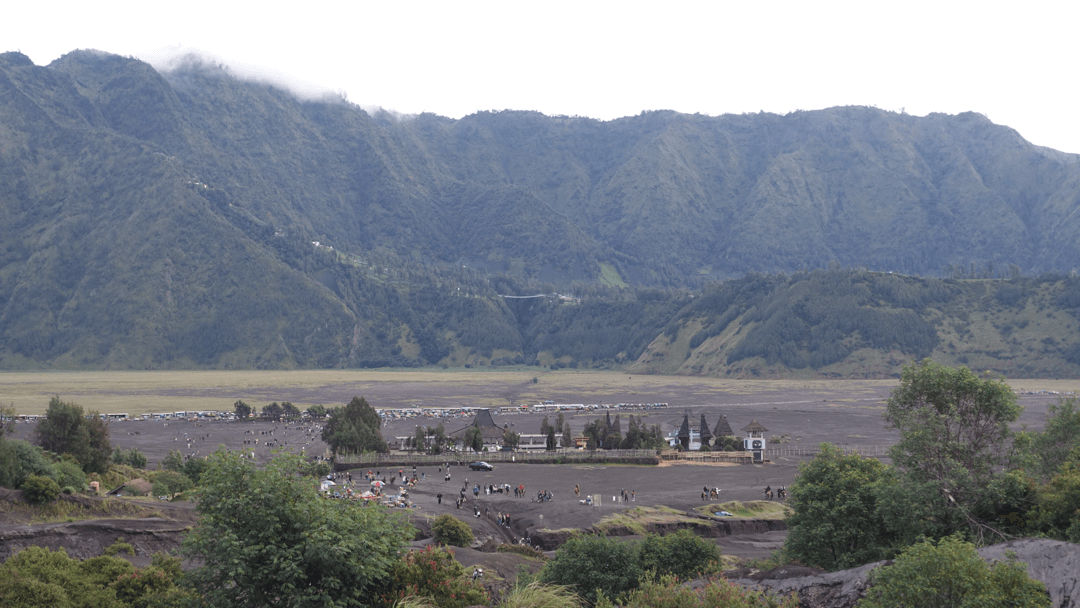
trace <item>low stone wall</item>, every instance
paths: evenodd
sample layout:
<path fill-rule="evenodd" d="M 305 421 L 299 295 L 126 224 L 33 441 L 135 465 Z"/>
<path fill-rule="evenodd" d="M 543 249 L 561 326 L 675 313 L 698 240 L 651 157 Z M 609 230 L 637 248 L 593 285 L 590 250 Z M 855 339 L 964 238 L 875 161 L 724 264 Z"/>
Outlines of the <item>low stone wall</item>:
<path fill-rule="evenodd" d="M 654 450 L 569 450 L 565 451 L 522 451 L 510 452 L 450 453 L 435 455 L 408 453 L 366 454 L 351 456 L 338 456 L 334 462 L 334 470 L 338 471 L 381 466 L 440 466 L 446 463 L 458 466 L 465 466 L 474 461 L 481 460 L 494 464 L 505 463 L 541 464 L 615 463 L 624 464 L 657 465 L 661 459 Z"/>
<path fill-rule="evenodd" d="M 690 451 L 681 451 L 671 450 L 662 452 L 661 451 L 660 458 L 666 461 L 673 461 L 708 464 L 709 463 L 724 463 L 753 464 L 753 456 L 751 452 L 743 451 L 720 451 L 712 452 Z"/>

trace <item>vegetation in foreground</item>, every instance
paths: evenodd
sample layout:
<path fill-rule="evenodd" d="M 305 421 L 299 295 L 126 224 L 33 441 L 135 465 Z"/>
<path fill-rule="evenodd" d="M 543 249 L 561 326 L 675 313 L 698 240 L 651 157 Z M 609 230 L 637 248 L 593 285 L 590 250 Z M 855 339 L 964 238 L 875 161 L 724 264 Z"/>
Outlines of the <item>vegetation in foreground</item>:
<path fill-rule="evenodd" d="M 954 535 L 935 541 L 922 541 L 904 549 L 892 564 L 877 569 L 872 573 L 867 595 L 857 603 L 857 608 L 1049 608 L 1051 603 L 1044 584 L 1029 578 L 1024 565 L 1013 560 L 989 564 L 979 557 L 973 544 Z"/>
<path fill-rule="evenodd" d="M 0 579 L 0 598 L 15 608 L 49 603 L 60 606 L 366 606 L 414 605 L 463 606 L 487 603 L 583 606 L 733 606 L 785 608 L 796 604 L 793 597 L 777 598 L 746 591 L 715 577 L 720 559 L 718 546 L 687 531 L 629 542 L 587 534 L 569 540 L 531 581 L 526 577 L 500 600 L 470 578 L 445 547 L 406 551 L 412 527 L 384 508 L 322 498 L 316 493 L 312 467 L 297 455 L 279 455 L 261 469 L 237 453 L 222 451 L 192 466 L 189 482 L 196 485 L 200 521 L 184 543 L 185 554 L 203 565 L 185 574 L 162 556 L 145 572 L 98 558 L 79 562 L 60 553 L 37 549 L 22 551 L 3 564 L 10 576 Z M 1080 406 L 1068 399 L 1052 408 L 1045 432 L 1011 434 L 1007 426 L 1019 413 L 1013 393 L 1000 380 L 978 378 L 965 368 L 953 369 L 927 361 L 908 368 L 889 401 L 886 417 L 902 433 L 890 467 L 826 446 L 821 455 L 806 465 L 791 490 L 792 517 L 785 557 L 833 569 L 895 555 L 896 564 L 875 574 L 865 607 L 908 606 L 912 592 L 956 598 L 974 589 L 1007 603 L 974 605 L 1046 606 L 1045 590 L 1014 563 L 989 567 L 973 556 L 975 544 L 1026 532 L 1074 539 L 1080 494 Z M 2 454 L 16 454 L 5 470 L 39 469 L 57 475 L 59 459 L 40 450 L 15 447 L 0 435 Z M 30 473 L 32 492 L 53 493 L 50 476 Z M 189 462 L 177 457 L 168 466 L 186 478 Z M 127 580 L 152 580 L 152 586 L 127 589 Z M 448 520 L 442 539 L 448 543 L 456 527 Z M 707 577 L 693 589 L 679 581 Z M 137 455 L 116 453 L 116 460 L 137 460 Z M 828 528 L 830 521 L 844 521 L 844 528 Z M 33 578 L 48 571 L 48 582 Z"/>
<path fill-rule="evenodd" d="M 886 420 L 900 431 L 900 440 L 892 450 L 892 466 L 826 445 L 820 455 L 802 467 L 796 482 L 790 486 L 790 506 L 794 509 L 784 550 L 786 558 L 833 571 L 894 556 L 923 539 L 940 539 L 956 535 L 979 546 L 1029 534 L 1080 543 L 1080 402 L 1070 397 L 1051 407 L 1044 432 L 1011 432 L 1008 425 L 1017 419 L 1020 410 L 1012 391 L 999 379 L 978 377 L 966 368 L 950 368 L 928 361 L 905 368 L 900 385 L 887 401 Z"/>

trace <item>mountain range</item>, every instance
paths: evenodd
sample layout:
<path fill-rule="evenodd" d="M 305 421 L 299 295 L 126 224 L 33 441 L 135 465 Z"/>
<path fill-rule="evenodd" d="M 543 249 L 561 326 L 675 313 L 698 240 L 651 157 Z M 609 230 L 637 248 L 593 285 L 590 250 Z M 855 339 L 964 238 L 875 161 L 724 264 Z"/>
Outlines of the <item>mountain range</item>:
<path fill-rule="evenodd" d="M 709 117 L 657 111 L 611 121 L 523 112 L 478 113 L 461 119 L 368 112 L 340 98 L 302 99 L 276 86 L 234 78 L 225 68 L 192 60 L 164 73 L 137 59 L 79 50 L 41 67 L 17 52 L 0 56 L 0 368 L 244 368 L 518 364 L 632 366 L 643 371 L 721 374 L 894 373 L 893 361 L 918 356 L 971 357 L 1010 370 L 1005 350 L 991 357 L 942 326 L 943 318 L 981 301 L 969 291 L 987 277 L 1015 277 L 983 285 L 984 294 L 1027 284 L 1022 301 L 1039 298 L 1059 320 L 1031 345 L 1033 375 L 1073 373 L 1070 296 L 1080 253 L 1080 157 L 1030 145 L 1015 132 L 974 113 L 917 117 L 857 106 L 807 112 Z M 911 327 L 919 337 L 865 338 L 874 332 L 846 321 L 824 333 L 837 339 L 825 357 L 823 337 L 772 352 L 739 345 L 772 322 L 778 336 L 805 310 L 777 305 L 791 289 L 823 289 L 835 282 L 937 281 L 957 301 L 937 304 L 942 319 L 853 287 L 840 310 L 911 311 L 900 320 L 855 314 L 857 320 Z M 738 310 L 702 309 L 700 303 L 737 288 L 772 295 L 773 301 L 741 299 Z"/>

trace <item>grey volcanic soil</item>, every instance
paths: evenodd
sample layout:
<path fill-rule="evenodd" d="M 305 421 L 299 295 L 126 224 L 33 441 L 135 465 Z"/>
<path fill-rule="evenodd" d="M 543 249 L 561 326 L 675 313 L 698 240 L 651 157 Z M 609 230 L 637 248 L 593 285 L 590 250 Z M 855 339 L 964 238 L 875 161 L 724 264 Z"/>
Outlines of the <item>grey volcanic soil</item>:
<path fill-rule="evenodd" d="M 703 396 L 692 391 L 681 394 L 630 394 L 635 402 L 670 402 L 667 409 L 619 412 L 625 430 L 627 414 L 644 415 L 647 424 L 660 424 L 664 433 L 678 427 L 685 412 L 696 427 L 702 413 L 711 427 L 723 413 L 736 433 L 753 419 L 767 427 L 770 444 L 788 449 L 766 464 L 725 466 L 677 464 L 668 466 L 499 464 L 493 472 L 471 472 L 460 466 L 452 467 L 452 480 L 445 483 L 436 467 L 420 467 L 426 478 L 412 492 L 417 516 L 452 513 L 468 521 L 480 535 L 507 539 L 525 536 L 538 529 L 587 528 L 602 517 L 638 505 L 663 505 L 683 511 L 701 505 L 701 487 L 721 487 L 721 501 L 759 499 L 763 487 L 790 485 L 796 476 L 798 465 L 811 457 L 805 451 L 825 441 L 861 447 L 865 453 L 882 454 L 897 435 L 883 424 L 882 416 L 888 389 L 864 388 L 851 393 L 841 381 L 835 391 L 763 391 L 752 394 L 710 393 L 708 404 L 700 404 Z M 139 448 L 154 466 L 173 448 L 185 454 L 207 455 L 219 447 L 254 449 L 259 460 L 269 459 L 272 449 L 304 450 L 307 455 L 322 455 L 325 449 L 316 424 L 249 422 L 129 421 L 110 424 L 112 445 L 122 449 Z M 782 544 L 783 531 L 752 531 L 717 539 L 725 553 L 747 557 L 764 557 Z M 526 498 L 481 493 L 477 503 L 489 517 L 474 518 L 470 509 L 457 510 L 453 504 L 467 476 L 469 483 L 526 485 Z M 385 422 L 383 436 L 411 435 L 417 425 L 433 426 L 442 422 L 449 433 L 469 425 L 470 418 L 444 419 L 412 418 Z M 1043 395 L 1019 395 L 1026 408 L 1016 427 L 1042 428 L 1047 406 L 1057 398 Z M 494 417 L 496 422 L 520 433 L 539 433 L 541 415 L 529 413 Z M 604 412 L 566 413 L 575 435 Z M 576 483 L 584 494 L 600 494 L 601 507 L 582 506 L 572 493 Z M 513 526 L 509 531 L 493 524 L 498 511 L 510 513 Z M 555 499 L 544 503 L 532 502 L 538 490 L 551 490 Z M 633 503 L 611 502 L 623 490 L 637 493 Z M 33 425 L 17 425 L 15 437 L 32 438 Z M 437 505 L 436 493 L 443 493 L 443 505 Z M 576 402 L 571 396 L 562 396 L 565 402 Z"/>

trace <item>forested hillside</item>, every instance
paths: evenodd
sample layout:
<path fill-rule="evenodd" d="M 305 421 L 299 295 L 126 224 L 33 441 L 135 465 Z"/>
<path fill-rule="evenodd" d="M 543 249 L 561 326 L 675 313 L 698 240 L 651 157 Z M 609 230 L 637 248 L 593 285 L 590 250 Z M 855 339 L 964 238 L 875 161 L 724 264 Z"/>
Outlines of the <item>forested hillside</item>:
<path fill-rule="evenodd" d="M 876 273 L 804 273 L 815 268 L 862 268 L 925 276 L 1028 276 L 1075 271 L 1080 257 L 1080 158 L 1027 144 L 1017 133 L 975 114 L 916 117 L 856 107 L 807 112 L 712 117 L 654 112 L 607 122 L 518 112 L 482 113 L 457 120 L 428 115 L 405 118 L 369 113 L 340 99 L 302 100 L 272 86 L 238 80 L 221 68 L 193 61 L 166 74 L 134 59 L 81 50 L 41 67 L 19 53 L 0 54 L 0 368 L 318 367 L 517 364 L 608 366 L 630 364 L 643 371 L 722 374 L 779 374 L 789 370 L 846 375 L 894 373 L 903 359 L 927 355 L 1020 375 L 1075 373 L 1075 308 L 1063 308 L 1071 278 L 1001 282 L 892 278 L 923 295 L 894 301 Z M 1015 303 L 995 303 L 999 290 L 1020 290 Z M 547 295 L 518 301 L 503 295 Z"/>

